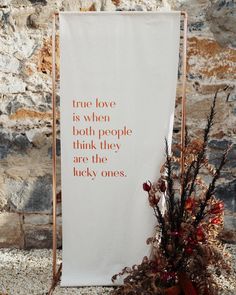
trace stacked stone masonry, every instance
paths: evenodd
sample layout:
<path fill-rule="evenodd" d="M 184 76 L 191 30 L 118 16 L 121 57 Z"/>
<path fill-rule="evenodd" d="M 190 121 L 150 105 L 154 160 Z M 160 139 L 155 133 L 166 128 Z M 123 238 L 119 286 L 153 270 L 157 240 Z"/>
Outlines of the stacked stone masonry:
<path fill-rule="evenodd" d="M 236 1 L 224 0 L 175 0 L 171 1 L 145 0 L 104 0 L 100 1 L 86 0 L 0 0 L 0 185 L 0 247 L 35 248 L 50 248 L 52 243 L 52 148 L 51 69 L 51 40 L 52 16 L 54 12 L 69 10 L 83 11 L 106 10 L 142 10 L 149 11 L 170 6 L 175 10 L 183 10 L 188 12 L 189 18 L 188 38 L 187 77 L 187 122 L 190 134 L 197 137 L 201 135 L 207 113 L 214 94 L 218 89 L 219 93 L 216 121 L 210 142 L 209 155 L 211 163 L 217 165 L 222 150 L 230 143 L 234 144 L 229 155 L 229 160 L 223 171 L 221 180 L 218 184 L 217 195 L 224 200 L 226 205 L 225 230 L 223 237 L 226 241 L 236 242 L 236 96 Z M 177 93 L 176 116 L 174 131 L 174 142 L 179 141 L 180 129 L 180 112 L 181 88 L 179 83 Z M 58 246 L 61 247 L 61 210 L 58 206 Z M 58 144 L 57 155 L 60 160 L 60 136 L 58 128 Z M 58 164 L 58 189 L 60 191 L 60 168 Z M 60 57 L 58 48 L 56 57 Z"/>

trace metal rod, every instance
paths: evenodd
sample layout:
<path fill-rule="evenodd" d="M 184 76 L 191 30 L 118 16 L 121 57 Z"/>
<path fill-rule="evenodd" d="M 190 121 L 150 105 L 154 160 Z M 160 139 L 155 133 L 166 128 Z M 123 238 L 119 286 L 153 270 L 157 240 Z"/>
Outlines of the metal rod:
<path fill-rule="evenodd" d="M 62 263 L 61 263 L 55 276 L 52 281 L 52 282 L 49 292 L 48 291 L 47 295 L 52 295 L 54 290 L 55 289 L 57 285 L 59 280 L 60 280 L 61 275 Z"/>
<path fill-rule="evenodd" d="M 53 279 L 57 278 L 56 277 L 57 271 L 56 262 L 57 264 L 57 256 L 56 252 L 57 248 L 57 229 L 56 210 L 57 206 L 56 193 L 57 186 L 56 181 L 57 181 L 56 176 L 57 158 L 56 160 L 56 139 L 57 135 L 56 116 L 56 15 L 54 14 L 53 18 L 52 39 L 52 117 L 53 115 L 52 122 L 52 149 L 53 171 L 52 183 L 53 201 Z"/>
<path fill-rule="evenodd" d="M 181 129 L 181 175 L 183 174 L 184 170 L 184 157 L 185 139 L 186 119 L 186 89 L 187 69 L 187 38 L 188 20 L 188 16 L 186 12 L 181 12 L 181 16 L 182 14 L 184 17 L 184 24 L 183 53 L 183 67 L 182 90 L 182 110 Z"/>

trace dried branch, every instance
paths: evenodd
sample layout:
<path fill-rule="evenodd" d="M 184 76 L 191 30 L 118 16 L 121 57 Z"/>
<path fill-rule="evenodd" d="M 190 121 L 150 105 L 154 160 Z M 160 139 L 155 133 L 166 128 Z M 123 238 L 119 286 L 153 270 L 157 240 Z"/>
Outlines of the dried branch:
<path fill-rule="evenodd" d="M 207 123 L 205 128 L 204 131 L 203 141 L 202 148 L 198 154 L 194 169 L 193 174 L 192 182 L 191 182 L 187 197 L 187 198 L 191 196 L 191 195 L 194 190 L 196 179 L 199 173 L 201 166 L 203 160 L 204 160 L 206 152 L 206 150 L 209 138 L 209 135 L 214 122 L 216 102 L 218 91 L 217 91 L 214 96 L 213 102 L 210 111 L 210 113 L 207 119 Z"/>
<path fill-rule="evenodd" d="M 169 156 L 168 144 L 167 139 L 165 139 L 165 143 L 166 151 L 165 149 L 166 155 L 166 165 L 165 163 L 166 171 L 167 190 L 166 192 L 168 197 L 169 213 L 170 221 L 171 225 L 171 229 L 173 232 L 175 228 L 174 211 L 174 206 L 175 208 L 174 196 L 173 182 L 172 173 L 172 162 L 170 154 Z"/>
<path fill-rule="evenodd" d="M 206 193 L 204 203 L 203 201 L 200 205 L 200 209 L 196 216 L 196 219 L 194 223 L 194 226 L 197 227 L 199 223 L 200 223 L 204 216 L 204 211 L 206 207 L 208 202 L 213 195 L 215 191 L 215 189 L 216 181 L 219 179 L 221 171 L 223 167 L 226 163 L 228 154 L 232 147 L 232 144 L 225 149 L 225 150 L 222 156 L 221 161 L 218 168 L 217 168 L 211 183 L 209 185 L 208 189 Z"/>

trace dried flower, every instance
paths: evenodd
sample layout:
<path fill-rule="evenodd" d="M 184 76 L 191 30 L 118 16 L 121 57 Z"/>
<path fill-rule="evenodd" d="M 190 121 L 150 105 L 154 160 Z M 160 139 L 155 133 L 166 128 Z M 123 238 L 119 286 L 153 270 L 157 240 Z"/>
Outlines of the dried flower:
<path fill-rule="evenodd" d="M 202 241 L 206 238 L 205 237 L 203 230 L 201 226 L 199 226 L 196 230 L 196 234 L 197 240 L 201 242 Z"/>
<path fill-rule="evenodd" d="M 218 214 L 223 212 L 224 208 L 224 204 L 221 200 L 221 202 L 218 202 L 215 204 L 214 205 L 211 209 L 210 212 L 212 214 Z"/>
<path fill-rule="evenodd" d="M 218 217 L 216 217 L 210 220 L 210 222 L 211 224 L 218 225 L 222 223 L 222 219 Z"/>
<path fill-rule="evenodd" d="M 187 246 L 185 249 L 185 253 L 189 255 L 193 254 L 193 248 L 191 246 Z"/>
<path fill-rule="evenodd" d="M 157 205 L 159 201 L 160 198 L 157 198 L 155 194 L 149 194 L 149 197 L 148 198 L 150 206 L 153 207 Z"/>
<path fill-rule="evenodd" d="M 162 179 L 160 179 L 159 184 L 159 189 L 161 192 L 165 192 L 166 190 L 166 184 L 164 180 Z"/>
<path fill-rule="evenodd" d="M 149 192 L 151 189 L 151 185 L 150 181 L 148 182 L 143 183 L 143 190 L 147 192 Z"/>
<path fill-rule="evenodd" d="M 182 234 L 178 231 L 174 231 L 169 234 L 172 236 L 180 236 Z"/>
<path fill-rule="evenodd" d="M 188 211 L 192 212 L 193 209 L 195 205 L 195 199 L 190 197 L 191 198 L 188 198 L 185 202 L 185 209 Z"/>
<path fill-rule="evenodd" d="M 174 280 L 173 279 L 175 280 L 177 276 L 175 272 L 170 272 L 166 271 L 168 272 L 163 272 L 161 275 L 161 280 L 165 282 L 166 282 L 170 280 Z"/>
<path fill-rule="evenodd" d="M 187 239 L 188 244 L 186 245 L 190 246 L 194 246 L 198 244 L 197 240 L 193 239 L 195 238 L 189 237 Z"/>

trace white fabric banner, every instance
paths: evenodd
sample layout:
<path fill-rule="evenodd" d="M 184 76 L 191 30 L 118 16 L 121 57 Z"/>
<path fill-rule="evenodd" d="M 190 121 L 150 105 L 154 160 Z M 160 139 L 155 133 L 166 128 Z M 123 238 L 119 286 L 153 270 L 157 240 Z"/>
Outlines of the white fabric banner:
<path fill-rule="evenodd" d="M 141 186 L 147 180 L 155 181 L 159 175 L 159 170 L 164 160 L 164 141 L 166 136 L 170 138 L 173 125 L 171 120 L 174 112 L 177 78 L 180 30 L 180 12 L 165 13 L 159 12 L 104 12 L 74 13 L 66 12 L 60 14 L 61 87 L 61 161 L 62 185 L 63 257 L 62 286 L 107 285 L 112 285 L 111 277 L 123 268 L 140 262 L 144 256 L 150 253 L 145 240 L 153 234 L 155 220 L 146 195 Z"/>

